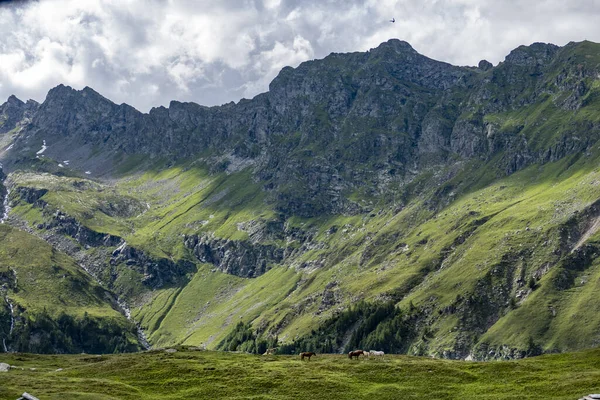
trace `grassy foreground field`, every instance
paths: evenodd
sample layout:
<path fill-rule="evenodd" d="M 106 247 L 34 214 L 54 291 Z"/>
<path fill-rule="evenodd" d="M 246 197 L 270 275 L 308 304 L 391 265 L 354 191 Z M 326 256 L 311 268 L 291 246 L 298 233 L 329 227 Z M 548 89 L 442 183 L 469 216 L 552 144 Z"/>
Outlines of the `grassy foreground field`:
<path fill-rule="evenodd" d="M 16 399 L 25 391 L 43 399 L 246 399 L 396 399 L 412 398 L 441 399 L 512 399 L 533 398 L 576 399 L 585 394 L 600 391 L 600 349 L 568 354 L 550 355 L 510 362 L 465 362 L 403 356 L 387 356 L 383 359 L 365 359 L 351 361 L 345 355 L 320 355 L 309 362 L 301 362 L 297 356 L 267 356 L 201 351 L 180 348 L 175 354 L 162 351 L 116 355 L 58 355 L 2 354 L 0 361 L 19 367 L 0 374 L 0 399 Z"/>

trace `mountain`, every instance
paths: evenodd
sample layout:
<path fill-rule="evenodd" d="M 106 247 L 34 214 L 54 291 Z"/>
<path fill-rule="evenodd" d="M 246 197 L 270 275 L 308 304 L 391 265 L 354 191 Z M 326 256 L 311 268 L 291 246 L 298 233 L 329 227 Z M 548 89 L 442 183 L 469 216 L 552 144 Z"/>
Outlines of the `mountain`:
<path fill-rule="evenodd" d="M 10 98 L 1 108 L 0 159 L 7 174 L 9 224 L 26 230 L 83 265 L 95 279 L 130 305 L 133 316 L 155 346 L 186 344 L 257 352 L 279 341 L 280 351 L 312 350 L 338 352 L 353 347 L 376 347 L 389 351 L 454 358 L 511 358 L 546 352 L 573 350 L 598 345 L 600 321 L 597 312 L 599 197 L 600 45 L 591 42 L 571 43 L 563 47 L 540 43 L 516 48 L 496 67 L 483 60 L 478 67 L 458 67 L 421 56 L 407 43 L 393 39 L 365 53 L 334 54 L 282 70 L 262 95 L 217 107 L 175 102 L 144 114 L 125 104 L 116 105 L 88 87 L 80 91 L 61 85 L 51 90 L 42 105 Z"/>

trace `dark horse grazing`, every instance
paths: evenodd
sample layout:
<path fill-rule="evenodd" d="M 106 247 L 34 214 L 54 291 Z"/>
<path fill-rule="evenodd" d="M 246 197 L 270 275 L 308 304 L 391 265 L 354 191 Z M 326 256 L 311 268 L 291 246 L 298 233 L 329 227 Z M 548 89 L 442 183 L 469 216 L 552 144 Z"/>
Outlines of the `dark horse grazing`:
<path fill-rule="evenodd" d="M 310 359 L 312 356 L 316 356 L 316 353 L 312 352 L 302 352 L 298 355 L 300 355 L 301 360 L 304 360 L 304 358 L 308 358 L 308 361 L 310 361 Z"/>
<path fill-rule="evenodd" d="M 362 350 L 356 350 L 348 353 L 348 356 L 351 360 L 353 357 L 357 357 L 355 358 L 358 359 L 360 355 L 364 355 L 364 351 Z"/>

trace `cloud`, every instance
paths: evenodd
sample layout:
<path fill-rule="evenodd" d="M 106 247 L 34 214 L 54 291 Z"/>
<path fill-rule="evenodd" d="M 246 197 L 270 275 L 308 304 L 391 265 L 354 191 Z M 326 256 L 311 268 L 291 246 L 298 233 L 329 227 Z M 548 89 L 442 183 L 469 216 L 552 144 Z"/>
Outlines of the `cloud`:
<path fill-rule="evenodd" d="M 63 83 L 79 88 L 89 85 L 116 102 L 126 102 L 146 112 L 151 106 L 166 105 L 173 99 L 213 105 L 251 97 L 267 89 L 269 83 L 284 65 L 296 66 L 302 61 L 323 57 L 332 52 L 365 51 L 394 36 L 407 41 L 420 52 L 430 57 L 460 65 L 475 65 L 483 57 L 497 64 L 512 48 L 537 41 L 553 42 L 560 45 L 585 39 L 600 41 L 600 29 L 596 23 L 600 15 L 600 0 L 550 0 L 532 1 L 508 0 L 501 2 L 490 0 L 230 0 L 216 2 L 205 0 L 41 0 L 0 2 L 0 100 L 10 95 L 42 101 L 50 87 Z M 388 22 L 394 16 L 396 23 Z"/>

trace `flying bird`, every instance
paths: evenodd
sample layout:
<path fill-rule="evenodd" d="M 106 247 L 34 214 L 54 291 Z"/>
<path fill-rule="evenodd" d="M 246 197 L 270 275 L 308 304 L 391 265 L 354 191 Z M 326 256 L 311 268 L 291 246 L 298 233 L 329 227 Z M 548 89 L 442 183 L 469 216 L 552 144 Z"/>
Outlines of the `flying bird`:
<path fill-rule="evenodd" d="M 395 18 L 393 18 L 389 21 L 392 23 L 395 23 Z"/>

